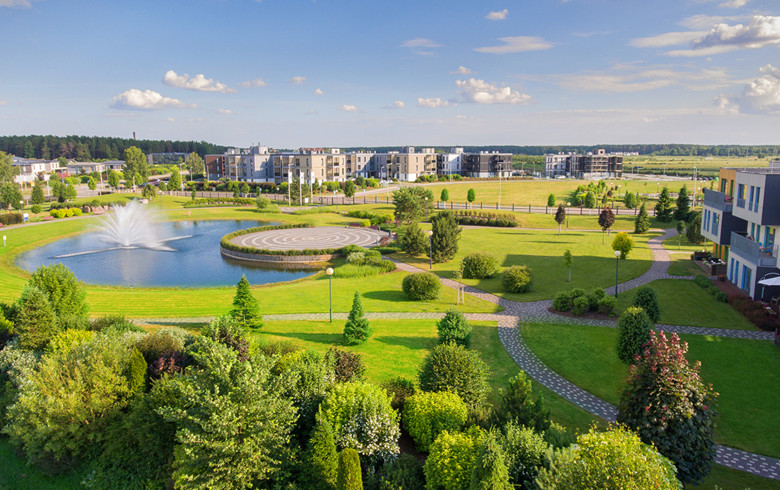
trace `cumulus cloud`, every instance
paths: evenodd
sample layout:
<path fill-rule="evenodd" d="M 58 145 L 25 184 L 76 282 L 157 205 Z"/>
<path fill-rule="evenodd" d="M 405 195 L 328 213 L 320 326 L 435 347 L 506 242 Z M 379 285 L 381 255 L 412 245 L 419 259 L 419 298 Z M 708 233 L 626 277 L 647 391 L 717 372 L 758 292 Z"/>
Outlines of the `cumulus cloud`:
<path fill-rule="evenodd" d="M 267 86 L 267 83 L 261 78 L 257 78 L 250 80 L 242 82 L 239 82 L 238 86 L 239 85 L 245 87 L 263 87 Z"/>
<path fill-rule="evenodd" d="M 765 65 L 759 70 L 763 75 L 745 85 L 741 93 L 737 95 L 719 95 L 715 100 L 717 107 L 724 112 L 763 113 L 780 114 L 780 69 L 771 65 Z"/>
<path fill-rule="evenodd" d="M 359 112 L 359 109 L 354 105 L 348 105 L 346 104 L 342 106 L 340 110 L 347 112 Z"/>
<path fill-rule="evenodd" d="M 473 73 L 472 70 L 466 67 L 461 65 L 462 66 L 459 66 L 457 70 L 450 72 L 450 74 L 452 74 L 469 75 Z"/>
<path fill-rule="evenodd" d="M 508 9 L 504 9 L 500 11 L 492 11 L 488 13 L 485 17 L 486 19 L 494 21 L 498 21 L 503 20 L 507 17 L 508 13 Z"/>
<path fill-rule="evenodd" d="M 400 45 L 403 47 L 412 48 L 437 48 L 442 46 L 442 45 L 430 39 L 424 38 L 415 38 L 406 41 Z"/>
<path fill-rule="evenodd" d="M 739 8 L 747 4 L 749 0 L 728 0 L 728 1 L 721 3 L 718 5 L 719 7 L 734 8 Z"/>
<path fill-rule="evenodd" d="M 451 104 L 450 101 L 441 99 L 442 98 L 417 98 L 417 106 L 427 108 L 431 108 L 446 107 L 455 104 Z"/>
<path fill-rule="evenodd" d="M 299 85 L 305 83 L 307 79 L 305 76 L 295 76 L 290 79 L 286 81 L 289 83 Z"/>
<path fill-rule="evenodd" d="M 395 100 L 392 104 L 384 106 L 383 108 L 386 109 L 402 109 L 406 106 L 404 102 L 400 100 Z"/>
<path fill-rule="evenodd" d="M 221 108 L 217 110 L 218 115 L 219 114 L 225 115 L 229 115 L 233 113 L 232 110 L 228 109 L 221 109 Z"/>
<path fill-rule="evenodd" d="M 316 95 L 322 95 L 325 93 L 320 88 L 316 88 L 313 93 Z"/>
<path fill-rule="evenodd" d="M 0 7 L 23 7 L 27 8 L 31 7 L 31 0 L 0 0 Z"/>
<path fill-rule="evenodd" d="M 481 104 L 528 104 L 532 100 L 531 96 L 512 89 L 511 87 L 503 85 L 500 86 L 480 79 L 471 78 L 467 80 L 460 80 L 456 81 L 461 96 L 465 102 L 471 102 Z"/>
<path fill-rule="evenodd" d="M 168 108 L 194 108 L 198 106 L 185 104 L 177 99 L 163 96 L 159 93 L 151 90 L 142 91 L 137 89 L 130 89 L 114 97 L 111 104 L 112 108 L 127 110 L 158 110 Z"/>
<path fill-rule="evenodd" d="M 533 36 L 511 36 L 497 39 L 504 44 L 496 46 L 491 46 L 475 48 L 475 51 L 479 52 L 495 54 L 506 54 L 530 51 L 544 50 L 553 47 L 553 44 L 541 38 Z"/>
<path fill-rule="evenodd" d="M 237 90 L 229 88 L 224 84 L 216 81 L 211 78 L 207 78 L 202 74 L 198 74 L 191 78 L 186 74 L 178 75 L 174 70 L 169 70 L 164 74 L 163 83 L 169 86 L 191 90 L 209 92 L 233 93 Z"/>

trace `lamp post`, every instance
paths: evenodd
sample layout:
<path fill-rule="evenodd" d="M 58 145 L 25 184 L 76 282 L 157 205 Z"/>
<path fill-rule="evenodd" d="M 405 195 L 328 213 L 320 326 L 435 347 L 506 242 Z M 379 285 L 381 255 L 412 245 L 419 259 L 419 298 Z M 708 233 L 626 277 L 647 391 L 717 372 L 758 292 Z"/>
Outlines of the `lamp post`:
<path fill-rule="evenodd" d="M 3 235 L 3 245 L 5 248 L 6 244 L 6 239 L 7 239 L 6 235 Z"/>
<path fill-rule="evenodd" d="M 429 269 L 432 269 L 432 239 L 433 231 L 429 230 L 427 233 L 429 237 L 429 254 L 430 262 Z"/>
<path fill-rule="evenodd" d="M 618 297 L 618 278 L 619 260 L 621 256 L 621 251 L 619 250 L 615 250 L 614 254 L 616 258 L 616 278 L 615 295 L 616 300 Z"/>
<path fill-rule="evenodd" d="M 329 267 L 325 271 L 329 278 L 329 301 L 330 323 L 332 323 L 332 281 L 333 269 Z"/>

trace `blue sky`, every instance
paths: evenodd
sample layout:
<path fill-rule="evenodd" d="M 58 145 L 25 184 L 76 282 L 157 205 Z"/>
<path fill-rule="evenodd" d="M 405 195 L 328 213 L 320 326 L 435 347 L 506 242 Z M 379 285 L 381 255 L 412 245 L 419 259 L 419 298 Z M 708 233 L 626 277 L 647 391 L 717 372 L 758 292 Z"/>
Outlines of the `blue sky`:
<path fill-rule="evenodd" d="M 218 0 L 158 1 L 0 0 L 0 134 L 80 134 L 165 139 L 205 140 L 219 144 L 245 146 L 256 143 L 277 147 L 321 146 L 660 143 L 737 144 L 777 144 L 780 125 L 780 0 L 598 0 L 446 1 Z"/>

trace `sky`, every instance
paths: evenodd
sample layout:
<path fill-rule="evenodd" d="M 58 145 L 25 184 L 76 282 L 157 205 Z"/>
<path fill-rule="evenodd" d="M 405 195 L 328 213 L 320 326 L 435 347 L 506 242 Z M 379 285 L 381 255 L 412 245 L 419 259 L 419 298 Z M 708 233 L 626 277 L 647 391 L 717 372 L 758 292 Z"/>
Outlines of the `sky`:
<path fill-rule="evenodd" d="M 242 147 L 259 144 L 277 148 L 358 146 L 579 145 L 644 143 L 779 144 L 780 134 L 780 0 L 485 0 L 481 1 L 195 0 L 157 1 L 0 0 L 0 134 L 100 135 L 149 139 L 197 140 Z"/>

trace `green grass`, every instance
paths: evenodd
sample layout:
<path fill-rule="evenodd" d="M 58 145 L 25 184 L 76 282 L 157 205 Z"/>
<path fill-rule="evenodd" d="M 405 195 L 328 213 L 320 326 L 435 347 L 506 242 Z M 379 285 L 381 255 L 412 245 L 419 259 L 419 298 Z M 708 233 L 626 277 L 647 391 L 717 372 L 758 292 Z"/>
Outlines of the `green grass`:
<path fill-rule="evenodd" d="M 692 362 L 699 359 L 702 363 L 702 377 L 705 382 L 712 383 L 719 394 L 717 406 L 720 413 L 715 437 L 719 443 L 745 450 L 774 457 L 780 457 L 780 420 L 777 416 L 776 395 L 780 370 L 780 358 L 771 342 L 690 335 L 682 335 L 682 339 L 688 342 L 690 348 L 687 358 Z M 618 403 L 628 370 L 616 357 L 615 348 L 618 333 L 616 329 L 573 325 L 545 324 L 527 324 L 522 326 L 523 338 L 540 359 L 552 369 L 574 383 L 613 404 Z"/>
<path fill-rule="evenodd" d="M 698 264 L 691 260 L 690 253 L 686 252 L 682 253 L 670 253 L 670 258 L 671 260 L 669 268 L 667 272 L 671 275 L 682 276 L 704 275 L 705 273 L 703 269 Z"/>
<path fill-rule="evenodd" d="M 37 490 L 62 489 L 77 489 L 84 488 L 80 483 L 84 476 L 83 470 L 79 470 L 65 474 L 53 476 L 48 476 L 33 466 L 28 464 L 25 459 L 16 453 L 8 438 L 0 436 L 0 484 L 0 488 L 7 490 L 22 490 L 33 489 Z"/>
<path fill-rule="evenodd" d="M 434 265 L 433 270 L 443 277 L 451 278 L 460 267 L 460 262 L 465 255 L 479 251 L 487 251 L 495 255 L 502 269 L 514 265 L 527 265 L 532 269 L 534 276 L 533 290 L 523 294 L 504 293 L 501 274 L 485 280 L 463 279 L 464 283 L 488 292 L 517 301 L 533 301 L 552 298 L 558 291 L 573 288 L 607 287 L 615 283 L 615 257 L 610 244 L 614 234 L 602 244 L 602 233 L 567 231 L 558 236 L 556 231 L 533 231 L 515 228 L 469 228 L 462 231 L 458 254 L 451 261 Z M 634 235 L 635 246 L 628 259 L 620 261 L 619 273 L 621 282 L 639 276 L 651 266 L 652 256 L 646 242 L 654 234 Z M 575 258 L 571 282 L 566 282 L 567 270 L 563 265 L 563 252 L 569 248 Z M 427 257 L 411 257 L 403 253 L 398 253 L 399 259 L 425 269 L 429 266 Z"/>
<path fill-rule="evenodd" d="M 684 251 L 688 252 L 701 251 L 712 251 L 712 242 L 706 242 L 703 244 L 694 244 L 688 241 L 687 237 L 684 233 L 679 236 L 679 248 L 678 245 L 678 236 L 676 235 L 666 239 L 663 242 L 663 247 L 670 251 Z M 676 223 L 672 223 L 671 228 L 676 228 Z"/>
<path fill-rule="evenodd" d="M 715 465 L 710 475 L 697 485 L 686 485 L 685 488 L 689 490 L 714 490 L 715 488 L 726 489 L 776 490 L 778 487 L 778 481 L 770 479 L 718 465 Z"/>
<path fill-rule="evenodd" d="M 643 173 L 651 172 L 661 175 L 666 168 L 666 175 L 673 175 L 678 170 L 692 175 L 694 166 L 696 166 L 699 176 L 707 175 L 716 176 L 720 167 L 767 167 L 770 158 L 760 159 L 754 156 L 745 157 L 733 156 L 729 157 L 725 156 L 712 157 L 694 156 L 659 156 L 642 155 L 625 157 L 623 169 L 627 176 L 631 171 L 631 167 L 635 165 L 638 172 L 640 166 Z M 710 182 L 705 182 L 704 187 L 709 188 Z M 692 182 L 688 182 L 690 191 Z"/>
<path fill-rule="evenodd" d="M 756 330 L 755 326 L 727 303 L 718 302 L 710 292 L 703 289 L 690 280 L 664 279 L 651 282 L 649 285 L 658 295 L 661 308 L 661 318 L 660 323 L 676 325 L 682 325 L 745 330 Z M 633 303 L 637 288 L 619 295 L 618 304 L 618 311 L 622 312 Z"/>

